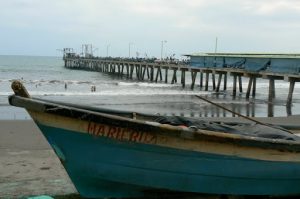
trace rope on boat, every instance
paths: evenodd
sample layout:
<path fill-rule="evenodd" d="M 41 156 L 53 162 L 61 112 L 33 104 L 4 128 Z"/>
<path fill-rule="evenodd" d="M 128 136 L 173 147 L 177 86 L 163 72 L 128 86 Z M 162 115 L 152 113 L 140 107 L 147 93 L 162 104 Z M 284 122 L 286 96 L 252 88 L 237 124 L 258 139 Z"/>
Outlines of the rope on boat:
<path fill-rule="evenodd" d="M 264 125 L 269 127 L 274 128 L 276 129 L 277 128 L 269 124 L 261 122 L 257 120 L 243 115 L 227 108 L 219 104 L 213 102 L 201 96 L 197 95 L 194 96 L 200 99 L 213 105 L 223 109 L 231 113 L 238 115 L 238 116 L 246 119 L 261 125 Z M 293 134 L 292 132 L 284 128 L 281 129 L 291 134 Z"/>

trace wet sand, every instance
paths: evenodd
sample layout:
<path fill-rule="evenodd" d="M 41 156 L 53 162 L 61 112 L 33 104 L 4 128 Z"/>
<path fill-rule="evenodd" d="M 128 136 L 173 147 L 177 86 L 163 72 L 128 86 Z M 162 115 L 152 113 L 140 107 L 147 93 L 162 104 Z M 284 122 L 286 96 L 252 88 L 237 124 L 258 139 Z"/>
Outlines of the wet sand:
<path fill-rule="evenodd" d="M 0 192 L 0 198 L 24 198 L 28 196 L 43 195 L 49 195 L 53 196 L 58 195 L 65 195 L 77 192 L 66 173 L 63 167 L 45 139 L 33 122 L 32 120 L 20 120 L 0 121 L 0 122 Z"/>

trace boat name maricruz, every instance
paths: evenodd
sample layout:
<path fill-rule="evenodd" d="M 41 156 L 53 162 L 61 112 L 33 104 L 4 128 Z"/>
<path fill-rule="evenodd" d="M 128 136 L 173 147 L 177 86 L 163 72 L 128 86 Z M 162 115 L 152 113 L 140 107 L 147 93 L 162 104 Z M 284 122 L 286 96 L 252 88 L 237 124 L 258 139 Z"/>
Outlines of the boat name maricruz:
<path fill-rule="evenodd" d="M 132 130 L 134 129 L 125 128 L 110 126 L 102 124 L 97 124 L 93 122 L 89 122 L 87 130 L 88 133 L 95 136 L 99 136 L 104 137 L 111 138 L 122 141 L 126 141 L 139 143 L 152 144 L 156 144 L 157 142 L 157 136 L 149 133 L 147 132 Z"/>

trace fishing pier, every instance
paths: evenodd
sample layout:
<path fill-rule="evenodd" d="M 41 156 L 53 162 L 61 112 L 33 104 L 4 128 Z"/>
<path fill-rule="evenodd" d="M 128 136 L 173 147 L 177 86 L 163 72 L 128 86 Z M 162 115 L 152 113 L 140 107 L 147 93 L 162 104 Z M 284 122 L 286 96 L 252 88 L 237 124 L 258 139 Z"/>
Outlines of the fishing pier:
<path fill-rule="evenodd" d="M 188 74 L 191 78 L 190 88 L 193 90 L 198 83 L 200 88 L 208 92 L 210 88 L 215 92 L 226 91 L 228 83 L 228 76 L 232 76 L 232 93 L 233 97 L 243 92 L 242 81 L 245 76 L 248 80 L 248 85 L 246 89 L 246 98 L 255 97 L 256 93 L 256 81 L 258 78 L 267 79 L 269 83 L 268 100 L 271 101 L 275 98 L 275 85 L 276 81 L 284 81 L 289 82 L 289 89 L 286 102 L 287 106 L 291 106 L 295 83 L 300 81 L 300 54 L 258 54 L 218 53 L 211 53 L 193 54 L 185 55 L 191 58 L 188 63 L 147 60 L 148 59 L 137 59 L 115 58 L 107 57 L 105 58 L 89 56 L 79 56 L 71 52 L 66 52 L 63 57 L 64 63 L 66 68 L 101 72 L 110 74 L 122 78 L 133 79 L 140 81 L 161 82 L 174 84 L 179 82 L 183 88 L 187 86 L 186 77 Z M 196 78 L 199 73 L 199 79 Z"/>

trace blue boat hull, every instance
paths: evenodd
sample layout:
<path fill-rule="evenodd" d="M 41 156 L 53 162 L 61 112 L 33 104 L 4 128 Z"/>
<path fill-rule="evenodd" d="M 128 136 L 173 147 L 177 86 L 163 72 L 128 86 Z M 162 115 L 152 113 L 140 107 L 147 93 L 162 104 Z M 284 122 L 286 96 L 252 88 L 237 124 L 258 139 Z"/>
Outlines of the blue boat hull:
<path fill-rule="evenodd" d="M 300 194 L 300 162 L 272 161 L 260 160 L 235 156 L 222 155 L 191 151 L 140 143 L 134 143 L 80 133 L 66 129 L 50 127 L 37 122 L 39 127 L 61 160 L 75 186 L 80 194 L 85 197 L 133 197 L 144 196 L 156 190 L 163 190 L 216 194 L 249 195 L 295 195 Z"/>

